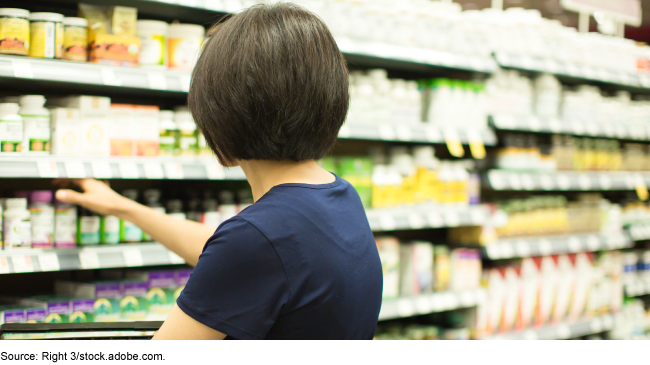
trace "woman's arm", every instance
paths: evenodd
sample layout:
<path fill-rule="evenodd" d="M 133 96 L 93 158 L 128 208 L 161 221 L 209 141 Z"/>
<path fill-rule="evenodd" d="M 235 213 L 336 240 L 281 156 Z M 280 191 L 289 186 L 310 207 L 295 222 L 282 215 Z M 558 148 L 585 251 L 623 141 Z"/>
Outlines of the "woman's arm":
<path fill-rule="evenodd" d="M 183 258 L 189 264 L 193 266 L 197 263 L 198 259 L 207 240 L 211 237 L 215 230 L 214 228 L 188 220 L 179 220 L 162 213 L 157 212 L 150 208 L 119 195 L 106 184 L 100 181 L 92 179 L 71 180 L 82 189 L 83 193 L 65 189 L 57 191 L 56 198 L 61 201 L 82 206 L 102 215 L 114 215 L 121 219 L 127 220 L 137 225 L 154 239 Z"/>
<path fill-rule="evenodd" d="M 203 324 L 197 321 L 183 312 L 177 305 L 175 305 L 159 330 L 153 335 L 153 340 L 223 340 L 226 336 L 226 335 Z"/>

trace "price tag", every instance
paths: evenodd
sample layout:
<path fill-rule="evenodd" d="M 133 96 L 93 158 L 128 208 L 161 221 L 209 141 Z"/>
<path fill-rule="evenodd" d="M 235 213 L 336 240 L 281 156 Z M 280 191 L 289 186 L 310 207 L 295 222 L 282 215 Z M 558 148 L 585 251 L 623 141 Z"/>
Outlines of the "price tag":
<path fill-rule="evenodd" d="M 412 139 L 412 135 L 411 128 L 407 126 L 403 125 L 397 125 L 396 127 L 396 131 L 397 139 L 401 141 L 411 141 Z"/>
<path fill-rule="evenodd" d="M 479 132 L 473 129 L 467 131 L 469 145 L 471 154 L 473 158 L 478 159 L 484 159 L 486 155 L 485 147 L 481 136 Z"/>
<path fill-rule="evenodd" d="M 572 132 L 576 135 L 584 135 L 585 129 L 584 125 L 581 122 L 577 121 L 573 121 L 575 122 L 572 122 Z"/>
<path fill-rule="evenodd" d="M 171 251 L 168 251 L 168 256 L 171 264 L 184 264 L 185 262 L 185 260 L 181 257 L 175 253 Z"/>
<path fill-rule="evenodd" d="M 396 224 L 393 216 L 389 214 L 382 214 L 384 215 L 380 215 L 379 219 L 380 227 L 383 231 L 392 231 L 396 229 Z"/>
<path fill-rule="evenodd" d="M 179 76 L 180 87 L 181 91 L 185 92 L 189 92 L 191 81 L 191 75 L 189 74 L 184 74 Z"/>
<path fill-rule="evenodd" d="M 559 119 L 555 118 L 551 118 L 548 123 L 549 123 L 549 128 L 551 132 L 555 133 L 559 133 L 563 130 L 563 126 Z"/>
<path fill-rule="evenodd" d="M 394 130 L 390 125 L 386 124 L 380 124 L 378 128 L 380 139 L 385 140 L 395 140 L 395 134 Z"/>
<path fill-rule="evenodd" d="M 127 248 L 123 250 L 123 255 L 125 266 L 130 267 L 138 267 L 143 266 L 144 263 L 141 251 L 137 248 Z"/>
<path fill-rule="evenodd" d="M 525 190 L 534 190 L 535 186 L 535 184 L 530 174 L 522 174 L 521 177 L 521 181 L 522 185 Z"/>
<path fill-rule="evenodd" d="M 104 66 L 101 70 L 102 82 L 103 80 L 104 85 L 115 86 L 121 86 L 121 81 L 117 78 L 114 70 L 110 68 L 105 68 Z"/>
<path fill-rule="evenodd" d="M 100 268 L 100 264 L 98 256 L 96 252 L 92 251 L 84 251 L 82 250 L 79 254 L 80 265 L 82 269 L 95 269 Z"/>
<path fill-rule="evenodd" d="M 555 185 L 552 178 L 550 176 L 546 175 L 541 175 L 540 180 L 540 184 L 543 190 L 547 191 L 554 190 Z"/>
<path fill-rule="evenodd" d="M 121 162 L 118 166 L 120 172 L 121 178 L 126 179 L 138 179 L 140 176 L 137 164 L 132 162 Z"/>
<path fill-rule="evenodd" d="M 37 164 L 38 173 L 41 178 L 58 178 L 59 174 L 57 164 L 55 161 L 38 161 Z"/>
<path fill-rule="evenodd" d="M 556 335 L 558 339 L 566 339 L 571 337 L 571 332 L 570 327 L 564 324 L 560 324 L 559 326 L 558 324 L 556 331 Z"/>
<path fill-rule="evenodd" d="M 0 273 L 8 273 L 10 272 L 8 260 L 6 256 L 0 256 Z"/>
<path fill-rule="evenodd" d="M 594 252 L 599 250 L 600 248 L 600 242 L 599 238 L 595 235 L 589 235 L 587 238 L 587 246 L 589 251 Z"/>
<path fill-rule="evenodd" d="M 11 60 L 14 76 L 14 77 L 19 78 L 24 78 L 33 79 L 34 76 L 31 63 L 19 60 Z"/>
<path fill-rule="evenodd" d="M 112 170 L 109 162 L 92 162 L 91 165 L 91 169 L 94 177 L 98 179 L 111 179 L 112 177 Z"/>
<path fill-rule="evenodd" d="M 429 212 L 427 215 L 427 220 L 429 224 L 430 227 L 435 228 L 441 227 L 444 226 L 444 222 L 440 213 L 436 212 Z"/>
<path fill-rule="evenodd" d="M 573 253 L 582 251 L 581 250 L 581 244 L 580 240 L 576 237 L 570 237 L 568 241 L 568 246 L 569 252 L 573 252 Z"/>
<path fill-rule="evenodd" d="M 599 333 L 603 331 L 602 325 L 602 321 L 598 318 L 593 318 L 590 324 L 590 328 L 593 334 L 594 333 Z"/>
<path fill-rule="evenodd" d="M 149 88 L 159 90 L 167 90 L 167 82 L 166 78 L 164 74 L 159 72 L 148 72 L 147 75 L 148 80 Z"/>
<path fill-rule="evenodd" d="M 458 213 L 454 212 L 448 212 L 444 213 L 444 218 L 447 226 L 450 227 L 455 227 L 460 226 L 461 222 Z"/>
<path fill-rule="evenodd" d="M 640 200 L 644 201 L 648 200 L 649 195 L 647 186 L 645 181 L 641 175 L 637 174 L 636 173 L 635 180 L 635 188 L 637 195 Z"/>
<path fill-rule="evenodd" d="M 348 125 L 346 124 L 344 124 L 339 131 L 339 133 L 338 137 L 341 138 L 349 138 L 351 135 L 351 131 Z"/>
<path fill-rule="evenodd" d="M 541 130 L 541 124 L 540 120 L 536 117 L 534 116 L 532 116 L 528 118 L 528 126 L 531 131 L 533 131 L 537 132 Z"/>
<path fill-rule="evenodd" d="M 515 249 L 519 257 L 527 257 L 531 256 L 531 248 L 529 242 L 525 241 L 518 241 L 515 245 Z"/>
<path fill-rule="evenodd" d="M 589 176 L 585 174 L 581 174 L 578 179 L 578 183 L 581 190 L 591 190 L 591 180 Z"/>
<path fill-rule="evenodd" d="M 509 243 L 503 243 L 499 246 L 501 246 L 501 251 L 500 256 L 503 258 L 511 258 L 515 256 L 515 251 L 513 245 Z"/>
<path fill-rule="evenodd" d="M 225 173 L 223 167 L 215 161 L 216 162 L 209 163 L 205 163 L 206 174 L 207 174 L 208 179 L 213 180 L 223 180 L 225 177 Z"/>
<path fill-rule="evenodd" d="M 561 190 L 569 190 L 571 187 L 571 182 L 568 176 L 561 174 L 557 176 L 557 183 Z"/>
<path fill-rule="evenodd" d="M 66 172 L 66 176 L 69 178 L 85 178 L 86 174 L 85 167 L 83 162 L 73 161 L 67 161 L 65 162 L 64 163 L 64 167 Z"/>
<path fill-rule="evenodd" d="M 550 242 L 546 239 L 540 239 L 538 245 L 538 249 L 539 251 L 541 256 L 547 256 L 551 254 L 552 252 L 552 246 Z"/>
<path fill-rule="evenodd" d="M 508 181 L 511 189 L 514 190 L 521 190 L 522 186 L 521 187 L 521 182 L 518 174 L 512 173 L 508 175 Z"/>
<path fill-rule="evenodd" d="M 16 255 L 11 257 L 13 265 L 14 272 L 17 273 L 30 272 L 34 272 L 33 262 L 32 261 L 31 256 L 27 255 Z"/>
<path fill-rule="evenodd" d="M 60 271 L 60 266 L 58 257 L 56 253 L 42 253 L 44 254 L 39 254 L 38 258 L 39 262 L 40 270 L 43 271 Z"/>
<path fill-rule="evenodd" d="M 601 174 L 599 177 L 599 184 L 601 189 L 604 190 L 610 190 L 612 185 L 611 180 L 609 176 L 605 174 Z"/>
<path fill-rule="evenodd" d="M 408 317 L 413 316 L 416 312 L 412 301 L 408 299 L 398 299 L 396 303 L 396 307 L 397 313 L 400 317 Z"/>
<path fill-rule="evenodd" d="M 432 309 L 432 302 L 428 296 L 421 295 L 421 296 L 415 298 L 414 301 L 415 310 L 420 314 L 427 314 L 431 313 Z"/>
<path fill-rule="evenodd" d="M 437 143 L 435 142 L 440 142 L 443 140 L 442 136 L 440 132 L 437 128 L 431 127 L 427 127 L 425 130 L 426 138 L 428 142 Z"/>
<path fill-rule="evenodd" d="M 181 164 L 176 162 L 169 162 L 164 164 L 164 167 L 165 173 L 168 179 L 182 179 L 184 178 L 184 174 L 183 169 Z"/>
<path fill-rule="evenodd" d="M 420 213 L 413 212 L 408 215 L 408 219 L 409 225 L 411 229 L 420 229 L 424 228 L 425 224 L 425 223 L 424 219 Z"/>
<path fill-rule="evenodd" d="M 159 163 L 152 162 L 150 163 L 143 163 L 143 167 L 144 173 L 146 179 L 163 179 L 164 177 L 164 172 L 161 164 Z"/>
<path fill-rule="evenodd" d="M 459 158 L 464 156 L 464 149 L 461 143 L 457 132 L 455 129 L 447 128 L 444 133 L 444 136 L 447 147 L 451 155 Z"/>
<path fill-rule="evenodd" d="M 539 339 L 536 331 L 532 330 L 526 330 L 523 334 L 523 339 L 525 340 L 534 341 Z"/>

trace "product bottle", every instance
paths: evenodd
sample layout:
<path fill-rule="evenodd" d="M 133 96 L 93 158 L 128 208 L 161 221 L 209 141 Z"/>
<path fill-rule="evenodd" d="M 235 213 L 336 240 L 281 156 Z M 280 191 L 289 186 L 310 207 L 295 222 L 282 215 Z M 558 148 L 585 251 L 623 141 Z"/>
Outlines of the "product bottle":
<path fill-rule="evenodd" d="M 191 198 L 187 201 L 187 206 L 186 219 L 196 222 L 200 222 L 201 220 L 201 200 L 195 197 Z"/>
<path fill-rule="evenodd" d="M 115 216 L 110 215 L 106 216 L 100 216 L 100 244 L 104 244 L 111 245 L 119 244 L 120 240 L 120 219 Z"/>
<path fill-rule="evenodd" d="M 55 210 L 54 233 L 54 244 L 56 248 L 70 248 L 76 246 L 77 230 L 77 210 L 75 206 L 71 204 L 61 202 L 55 199 Z"/>
<path fill-rule="evenodd" d="M 18 104 L 12 103 L 0 103 L 0 154 L 13 153 L 22 152 L 23 128 L 24 126 L 22 117 L 18 113 L 20 108 Z"/>
<path fill-rule="evenodd" d="M 23 140 L 22 144 L 24 152 L 31 154 L 50 154 L 51 139 L 50 128 L 50 113 L 48 109 L 44 107 L 46 99 L 41 95 L 25 95 L 20 97 L 20 109 L 19 113 L 23 119 L 24 127 Z"/>
<path fill-rule="evenodd" d="M 241 189 L 237 191 L 237 196 L 238 206 L 237 211 L 238 213 L 254 203 L 252 196 L 252 192 L 248 189 Z"/>
<path fill-rule="evenodd" d="M 179 135 L 179 145 L 180 155 L 185 156 L 196 156 L 198 152 L 198 139 L 196 125 L 187 107 L 175 107 L 174 119 Z"/>
<path fill-rule="evenodd" d="M 79 212 L 77 234 L 77 243 L 79 246 L 94 245 L 98 245 L 100 242 L 100 217 L 95 213 L 85 208 L 80 208 Z"/>
<path fill-rule="evenodd" d="M 219 207 L 219 211 L 221 214 L 221 218 L 223 222 L 237 215 L 237 207 L 235 203 L 234 194 L 230 191 L 221 191 L 219 194 L 219 199 L 220 203 Z"/>
<path fill-rule="evenodd" d="M 143 233 L 141 229 L 136 225 L 126 220 L 122 219 L 120 221 L 120 242 L 133 243 L 141 242 L 143 237 Z M 136 202 L 138 198 L 138 191 L 133 189 L 123 190 L 122 193 L 123 196 Z"/>
<path fill-rule="evenodd" d="M 221 215 L 218 209 L 218 205 L 216 199 L 205 199 L 202 203 L 203 210 L 200 218 L 200 222 L 208 226 L 212 227 L 216 229 L 221 222 Z"/>
<path fill-rule="evenodd" d="M 29 209 L 31 218 L 32 236 L 32 247 L 37 248 L 52 248 L 54 241 L 54 207 L 52 203 L 52 191 L 35 191 L 31 193 Z"/>
<path fill-rule="evenodd" d="M 175 116 L 173 111 L 165 110 L 161 110 L 159 114 L 159 156 L 175 156 L 180 154 L 179 133 L 177 126 L 174 120 Z"/>
<path fill-rule="evenodd" d="M 4 249 L 22 248 L 31 247 L 31 224 L 30 213 L 27 207 L 27 199 L 23 198 L 10 198 L 5 200 L 5 209 L 3 213 L 3 217 Z"/>
<path fill-rule="evenodd" d="M 167 202 L 167 214 L 171 217 L 176 218 L 174 219 L 184 220 L 186 219 L 186 215 L 183 211 L 183 204 L 181 200 L 177 199 L 173 199 L 168 201 Z"/>
<path fill-rule="evenodd" d="M 145 205 L 151 208 L 155 211 L 165 214 L 166 212 L 165 208 L 160 204 L 161 191 L 157 189 L 150 189 L 146 190 L 143 193 Z M 143 241 L 152 241 L 152 237 L 143 231 Z"/>

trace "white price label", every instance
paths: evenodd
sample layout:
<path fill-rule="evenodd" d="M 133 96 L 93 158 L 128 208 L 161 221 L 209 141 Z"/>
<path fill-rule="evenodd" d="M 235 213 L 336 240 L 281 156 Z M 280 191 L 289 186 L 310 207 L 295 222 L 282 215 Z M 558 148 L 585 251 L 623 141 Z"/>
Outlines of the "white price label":
<path fill-rule="evenodd" d="M 100 262 L 97 253 L 93 251 L 81 251 L 79 254 L 80 265 L 82 269 L 95 269 L 100 268 Z"/>
<path fill-rule="evenodd" d="M 146 179 L 163 179 L 164 177 L 164 172 L 161 164 L 159 163 L 152 162 L 150 163 L 143 163 L 143 165 L 144 175 Z"/>
<path fill-rule="evenodd" d="M 593 80 L 594 79 L 598 79 L 598 75 L 596 71 L 596 70 L 591 67 L 584 67 L 583 71 L 586 77 Z"/>
<path fill-rule="evenodd" d="M 121 178 L 126 179 L 138 179 L 140 176 L 139 170 L 137 164 L 132 162 L 121 162 L 118 166 L 120 172 Z"/>
<path fill-rule="evenodd" d="M 170 163 L 165 163 L 164 167 L 165 173 L 168 179 L 182 179 L 184 178 L 184 174 L 183 169 L 181 164 L 176 162 L 168 162 Z"/>
<path fill-rule="evenodd" d="M 412 138 L 412 133 L 411 128 L 405 125 L 397 125 L 396 127 L 396 131 L 397 139 L 401 141 L 410 141 L 414 138 Z"/>
<path fill-rule="evenodd" d="M 557 183 L 561 190 L 569 190 L 571 187 L 571 181 L 568 176 L 560 174 L 560 175 L 557 176 Z"/>
<path fill-rule="evenodd" d="M 225 178 L 225 173 L 223 167 L 215 161 L 211 163 L 207 163 L 203 166 L 205 166 L 206 172 L 208 179 L 213 180 L 221 180 Z"/>
<path fill-rule="evenodd" d="M 572 253 L 580 252 L 582 248 L 581 245 L 582 247 L 580 240 L 576 237 L 570 237 L 568 241 L 568 246 L 569 252 L 574 252 Z"/>
<path fill-rule="evenodd" d="M 499 245 L 501 246 L 501 250 L 500 254 L 501 258 L 511 258 L 515 256 L 515 251 L 513 245 L 509 243 L 503 243 Z"/>
<path fill-rule="evenodd" d="M 518 241 L 515 245 L 515 249 L 519 257 L 527 257 L 531 256 L 531 250 L 530 245 L 528 241 Z"/>
<path fill-rule="evenodd" d="M 427 215 L 427 220 L 430 226 L 430 227 L 435 228 L 444 226 L 444 222 L 442 217 L 440 213 L 436 212 L 429 212 Z"/>
<path fill-rule="evenodd" d="M 168 251 L 168 256 L 171 264 L 184 264 L 185 262 L 185 260 L 181 257 L 175 253 L 171 251 Z"/>
<path fill-rule="evenodd" d="M 531 116 L 528 120 L 528 126 L 531 131 L 536 131 L 536 132 L 541 130 L 541 124 L 540 120 L 536 117 L 535 116 Z"/>
<path fill-rule="evenodd" d="M 424 228 L 425 224 L 425 221 L 421 214 L 416 212 L 413 212 L 408 215 L 408 219 L 409 225 L 411 229 L 420 229 Z"/>
<path fill-rule="evenodd" d="M 148 80 L 149 88 L 153 89 L 162 90 L 167 90 L 167 82 L 166 78 L 164 74 L 159 72 L 148 72 L 147 75 Z"/>
<path fill-rule="evenodd" d="M 345 124 L 340 128 L 338 137 L 341 138 L 348 138 L 351 136 L 351 132 L 350 127 L 346 124 Z"/>
<path fill-rule="evenodd" d="M 392 231 L 396 229 L 396 225 L 395 220 L 393 216 L 389 214 L 383 214 L 379 216 L 379 221 L 381 230 L 386 231 Z"/>
<path fill-rule="evenodd" d="M 33 71 L 31 63 L 23 61 L 17 60 L 11 60 L 14 76 L 18 78 L 24 78 L 33 79 L 34 77 Z"/>
<path fill-rule="evenodd" d="M 445 309 L 441 300 L 441 295 L 439 294 L 435 294 L 430 297 L 430 302 L 431 308 L 430 312 L 437 312 L 441 311 Z"/>
<path fill-rule="evenodd" d="M 138 267 L 143 266 L 144 262 L 143 261 L 143 257 L 141 251 L 137 248 L 127 248 L 123 250 L 123 255 L 125 266 L 130 267 Z"/>
<path fill-rule="evenodd" d="M 16 255 L 11 257 L 12 262 L 13 264 L 13 268 L 15 273 L 34 272 L 33 262 L 32 261 L 31 256 L 27 255 Z"/>
<path fill-rule="evenodd" d="M 105 68 L 101 68 L 101 74 L 104 85 L 113 86 L 121 86 L 121 80 L 118 79 L 115 73 L 115 70 L 111 68 L 107 68 L 103 67 Z"/>
<path fill-rule="evenodd" d="M 601 189 L 604 190 L 610 190 L 612 186 L 611 180 L 610 177 L 604 174 L 601 174 L 599 177 L 599 184 Z"/>
<path fill-rule="evenodd" d="M 511 189 L 514 190 L 521 190 L 522 186 L 521 187 L 521 182 L 518 174 L 512 173 L 508 175 L 508 181 Z"/>
<path fill-rule="evenodd" d="M 535 186 L 535 184 L 530 174 L 522 174 L 521 178 L 521 182 L 524 189 L 527 190 L 534 190 Z"/>
<path fill-rule="evenodd" d="M 93 177 L 94 177 L 98 179 L 108 179 L 112 178 L 112 170 L 109 162 L 92 162 L 91 164 L 91 168 L 93 173 Z"/>
<path fill-rule="evenodd" d="M 532 58 L 532 57 L 524 55 L 524 56 L 521 57 L 521 61 L 523 68 L 530 70 L 534 70 L 535 68 L 534 62 Z"/>
<path fill-rule="evenodd" d="M 456 227 L 460 226 L 461 222 L 460 218 L 458 213 L 454 212 L 446 212 L 444 215 L 444 219 L 448 227 Z"/>
<path fill-rule="evenodd" d="M 539 251 L 541 256 L 547 256 L 551 254 L 552 252 L 552 246 L 550 242 L 548 240 L 544 239 L 540 239 L 538 243 L 538 249 Z"/>
<path fill-rule="evenodd" d="M 554 190 L 555 186 L 553 180 L 550 176 L 546 175 L 541 175 L 540 180 L 540 184 L 543 190 L 547 191 Z"/>
<path fill-rule="evenodd" d="M 38 256 L 40 271 L 60 271 L 60 266 L 58 257 L 56 253 L 43 253 Z"/>
<path fill-rule="evenodd" d="M 414 301 L 415 310 L 420 314 L 427 314 L 431 313 L 432 309 L 432 302 L 429 297 L 429 296 L 422 295 L 420 296 L 415 298 Z"/>
<path fill-rule="evenodd" d="M 425 129 L 425 133 L 427 141 L 432 143 L 444 141 L 442 135 L 438 129 L 433 127 L 428 127 Z"/>
<path fill-rule="evenodd" d="M 580 189 L 583 190 L 588 191 L 586 190 L 591 190 L 591 185 L 592 187 L 590 176 L 586 175 L 587 174 L 582 174 L 581 176 L 580 174 L 578 181 Z"/>
<path fill-rule="evenodd" d="M 567 339 L 571 337 L 571 332 L 570 327 L 564 324 L 560 324 L 559 326 L 558 324 L 556 331 L 556 335 L 558 339 Z"/>
<path fill-rule="evenodd" d="M 380 139 L 385 140 L 395 140 L 395 134 L 394 130 L 391 125 L 385 124 L 380 124 L 378 128 L 379 135 Z"/>
<path fill-rule="evenodd" d="M 403 317 L 408 317 L 413 316 L 416 312 L 412 301 L 408 299 L 398 299 L 396 303 L 396 308 L 398 316 Z"/>
<path fill-rule="evenodd" d="M 85 167 L 83 162 L 73 161 L 68 161 L 64 162 L 64 167 L 66 172 L 66 176 L 69 178 L 85 178 L 86 176 L 86 172 Z"/>
<path fill-rule="evenodd" d="M 6 256 L 0 256 L 0 273 L 9 273 L 10 271 L 8 260 Z"/>
<path fill-rule="evenodd" d="M 600 241 L 597 235 L 589 235 L 587 238 L 587 246 L 589 251 L 594 252 L 599 250 L 600 248 Z"/>
<path fill-rule="evenodd" d="M 179 76 L 180 87 L 181 91 L 185 92 L 189 92 L 191 81 L 191 75 L 189 74 L 185 75 L 185 74 Z"/>
<path fill-rule="evenodd" d="M 41 178 L 59 178 L 59 173 L 56 161 L 37 161 L 37 167 L 38 171 Z"/>

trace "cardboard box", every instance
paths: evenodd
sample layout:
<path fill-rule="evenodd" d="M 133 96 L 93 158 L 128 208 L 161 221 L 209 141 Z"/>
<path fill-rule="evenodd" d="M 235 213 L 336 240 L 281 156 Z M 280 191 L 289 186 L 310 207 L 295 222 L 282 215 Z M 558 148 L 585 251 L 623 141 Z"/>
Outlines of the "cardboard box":
<path fill-rule="evenodd" d="M 70 302 L 71 310 L 70 319 L 70 323 L 78 323 L 95 322 L 95 312 L 94 308 L 95 300 L 93 299 L 72 299 Z"/>
<path fill-rule="evenodd" d="M 139 59 L 141 43 L 139 37 L 121 35 L 103 34 L 97 34 L 91 33 L 89 36 L 89 62 L 112 66 L 129 67 L 135 67 L 139 66 Z"/>
<path fill-rule="evenodd" d="M 135 121 L 136 129 L 135 144 L 136 156 L 159 156 L 159 107 L 153 106 L 135 105 Z"/>
<path fill-rule="evenodd" d="M 165 315 L 169 313 L 175 304 L 175 293 L 177 286 L 176 273 L 173 271 L 154 271 L 150 272 L 140 271 L 131 271 L 127 273 L 127 278 L 144 281 L 148 282 L 148 290 L 146 295 L 146 299 L 150 316 Z"/>
<path fill-rule="evenodd" d="M 79 109 L 69 108 L 55 107 L 50 109 L 51 117 L 51 149 L 52 155 L 59 156 L 79 156 L 81 153 L 81 130 L 82 126 Z"/>
<path fill-rule="evenodd" d="M 107 281 L 105 282 L 89 282 L 89 283 L 65 281 L 57 281 L 55 284 L 55 292 L 59 295 L 65 295 L 77 298 L 84 298 L 82 299 L 92 298 L 95 317 L 95 321 L 100 322 L 111 322 L 118 321 L 121 315 L 120 311 L 121 287 L 120 282 Z"/>
<path fill-rule="evenodd" d="M 81 155 L 85 156 L 104 157 L 109 156 L 109 141 L 108 128 L 111 124 L 110 119 L 110 109 L 111 101 L 109 97 L 85 96 L 68 96 L 70 97 L 57 98 L 47 102 L 54 106 L 79 109 L 81 121 L 81 127 L 79 130 Z"/>
<path fill-rule="evenodd" d="M 122 293 L 123 297 L 120 302 L 121 318 L 128 321 L 136 321 L 145 319 L 149 314 L 147 297 L 148 289 L 148 282 L 133 280 L 131 281 L 122 282 Z"/>

